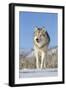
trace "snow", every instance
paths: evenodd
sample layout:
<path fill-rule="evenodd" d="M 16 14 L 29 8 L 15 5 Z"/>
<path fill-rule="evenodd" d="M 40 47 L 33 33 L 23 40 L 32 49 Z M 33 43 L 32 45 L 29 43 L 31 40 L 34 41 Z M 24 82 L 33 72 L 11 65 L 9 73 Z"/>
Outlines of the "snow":
<path fill-rule="evenodd" d="M 44 77 L 57 76 L 58 75 L 58 71 L 57 68 L 52 68 L 54 69 L 49 68 L 51 69 L 24 69 L 19 71 L 19 78 L 25 78 L 38 77 Z"/>

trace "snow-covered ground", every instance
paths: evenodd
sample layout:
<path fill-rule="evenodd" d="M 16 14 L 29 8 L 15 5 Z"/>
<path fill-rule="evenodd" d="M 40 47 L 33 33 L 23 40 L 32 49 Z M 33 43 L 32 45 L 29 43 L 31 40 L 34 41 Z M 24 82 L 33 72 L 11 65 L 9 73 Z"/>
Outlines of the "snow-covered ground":
<path fill-rule="evenodd" d="M 50 77 L 57 76 L 58 75 L 58 71 L 57 68 L 53 68 L 55 69 L 23 69 L 19 71 L 19 78 L 25 78 L 38 77 L 49 77 L 52 76 Z"/>

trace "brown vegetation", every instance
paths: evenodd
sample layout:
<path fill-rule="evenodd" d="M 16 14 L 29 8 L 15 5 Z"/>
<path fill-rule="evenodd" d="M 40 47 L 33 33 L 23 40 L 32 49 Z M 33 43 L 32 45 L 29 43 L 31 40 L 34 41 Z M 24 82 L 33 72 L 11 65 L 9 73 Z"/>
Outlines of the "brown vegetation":
<path fill-rule="evenodd" d="M 58 51 L 56 46 L 55 48 L 49 49 L 47 53 L 47 57 L 45 58 L 46 62 L 46 68 L 57 68 L 58 66 Z M 31 69 L 35 69 L 36 67 L 36 60 L 34 55 L 32 55 L 29 57 L 21 54 L 20 56 L 19 63 L 19 68 L 22 69 L 26 69 L 24 68 Z M 29 54 L 34 53 L 34 51 L 33 51 Z"/>

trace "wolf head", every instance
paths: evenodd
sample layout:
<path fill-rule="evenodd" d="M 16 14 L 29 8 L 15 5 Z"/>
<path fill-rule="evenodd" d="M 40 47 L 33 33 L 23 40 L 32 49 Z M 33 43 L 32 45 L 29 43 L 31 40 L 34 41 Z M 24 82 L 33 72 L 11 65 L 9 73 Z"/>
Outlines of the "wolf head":
<path fill-rule="evenodd" d="M 45 28 L 46 27 L 38 28 L 40 27 L 35 27 L 34 33 L 35 43 L 38 45 L 42 46 L 46 44 L 49 44 L 50 40 L 49 34 L 48 33 Z"/>

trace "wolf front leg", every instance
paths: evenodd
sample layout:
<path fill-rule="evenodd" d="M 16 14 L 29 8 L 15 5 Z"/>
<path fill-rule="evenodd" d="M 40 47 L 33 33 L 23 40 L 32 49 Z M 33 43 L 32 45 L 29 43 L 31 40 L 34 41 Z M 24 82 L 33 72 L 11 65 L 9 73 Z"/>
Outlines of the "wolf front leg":
<path fill-rule="evenodd" d="M 36 68 L 39 69 L 39 59 L 38 52 L 35 53 L 36 57 Z"/>
<path fill-rule="evenodd" d="M 43 51 L 41 54 L 41 70 L 43 66 L 43 62 L 44 64 L 44 69 L 46 67 L 44 59 L 45 57 L 45 53 Z"/>

